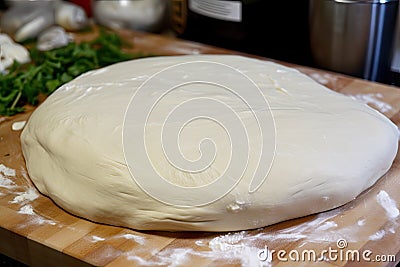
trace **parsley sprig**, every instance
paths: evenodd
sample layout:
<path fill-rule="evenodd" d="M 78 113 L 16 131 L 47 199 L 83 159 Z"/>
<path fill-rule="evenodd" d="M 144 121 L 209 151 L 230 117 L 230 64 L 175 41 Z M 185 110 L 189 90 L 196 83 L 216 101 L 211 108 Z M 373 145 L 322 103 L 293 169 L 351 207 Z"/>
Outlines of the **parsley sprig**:
<path fill-rule="evenodd" d="M 60 86 L 87 71 L 106 66 L 115 63 L 145 56 L 143 53 L 128 53 L 121 51 L 127 44 L 123 42 L 119 35 L 101 29 L 99 36 L 95 39 L 89 42 L 71 43 L 64 47 L 45 52 L 40 51 L 35 48 L 30 49 L 31 62 L 22 65 L 15 62 L 5 75 L 0 75 L 0 115 L 10 116 L 24 111 L 24 105 L 28 104 L 33 105 L 38 105 L 39 94 L 47 96 Z"/>

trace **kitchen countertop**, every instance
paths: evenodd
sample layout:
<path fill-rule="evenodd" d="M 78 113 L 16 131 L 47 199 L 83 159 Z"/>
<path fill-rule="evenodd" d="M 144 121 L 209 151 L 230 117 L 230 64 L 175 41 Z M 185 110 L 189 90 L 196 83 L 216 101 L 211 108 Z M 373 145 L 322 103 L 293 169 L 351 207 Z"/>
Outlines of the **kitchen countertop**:
<path fill-rule="evenodd" d="M 91 266 L 176 266 L 180 263 L 184 266 L 248 266 L 260 264 L 267 266 L 293 266 L 293 262 L 286 262 L 275 259 L 271 262 L 259 261 L 258 257 L 265 247 L 276 250 L 295 251 L 313 250 L 318 253 L 325 249 L 331 248 L 343 251 L 357 251 L 361 253 L 369 249 L 375 255 L 396 256 L 396 261 L 384 262 L 370 262 L 368 266 L 395 266 L 395 262 L 400 260 L 400 231 L 399 216 L 390 216 L 390 211 L 400 208 L 400 176 L 399 153 L 388 173 L 373 186 L 351 202 L 334 210 L 280 223 L 260 229 L 227 233 L 187 232 L 172 233 L 168 232 L 140 231 L 94 223 L 67 213 L 37 191 L 29 179 L 21 152 L 19 140 L 20 131 L 11 130 L 14 122 L 27 120 L 32 111 L 31 107 L 26 113 L 7 118 L 0 117 L 0 217 L 0 252 L 31 266 Z M 400 90 L 396 87 L 376 83 L 325 71 L 283 62 L 279 62 L 297 69 L 331 89 L 358 99 L 383 113 L 399 126 L 400 122 Z M 128 31 L 120 31 L 121 36 L 135 45 L 132 51 L 140 51 L 166 55 L 207 53 L 212 54 L 245 54 L 154 34 Z M 324 259 L 319 262 L 295 262 L 300 266 L 353 266 L 359 263 L 342 259 L 331 261 Z M 93 33 L 76 34 L 76 40 L 84 40 L 93 38 Z M 383 198 L 386 200 L 385 204 L 378 200 Z"/>

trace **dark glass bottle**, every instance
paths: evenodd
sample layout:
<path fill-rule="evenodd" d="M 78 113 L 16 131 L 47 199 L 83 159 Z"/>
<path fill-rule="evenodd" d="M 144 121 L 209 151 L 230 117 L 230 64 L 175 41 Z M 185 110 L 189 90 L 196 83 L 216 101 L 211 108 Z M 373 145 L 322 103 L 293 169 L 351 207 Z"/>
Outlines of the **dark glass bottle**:
<path fill-rule="evenodd" d="M 172 26 L 180 38 L 186 39 L 244 52 L 297 63 L 307 63 L 310 57 L 308 36 L 308 0 L 284 1 L 252 0 L 229 1 L 225 0 L 172 0 Z"/>

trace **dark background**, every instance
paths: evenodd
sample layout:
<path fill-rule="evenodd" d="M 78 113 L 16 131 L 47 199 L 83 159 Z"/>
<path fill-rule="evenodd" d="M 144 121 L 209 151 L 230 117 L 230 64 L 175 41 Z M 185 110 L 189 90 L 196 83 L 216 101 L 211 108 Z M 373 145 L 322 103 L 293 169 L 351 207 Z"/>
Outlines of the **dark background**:
<path fill-rule="evenodd" d="M 187 30 L 179 37 L 201 42 L 231 49 L 250 53 L 288 62 L 297 63 L 303 65 L 313 65 L 309 42 L 308 17 L 309 0 L 283 1 L 272 1 L 260 0 L 254 1 L 250 4 L 243 4 L 242 16 L 242 22 L 236 22 L 224 21 L 199 15 L 188 10 Z"/>

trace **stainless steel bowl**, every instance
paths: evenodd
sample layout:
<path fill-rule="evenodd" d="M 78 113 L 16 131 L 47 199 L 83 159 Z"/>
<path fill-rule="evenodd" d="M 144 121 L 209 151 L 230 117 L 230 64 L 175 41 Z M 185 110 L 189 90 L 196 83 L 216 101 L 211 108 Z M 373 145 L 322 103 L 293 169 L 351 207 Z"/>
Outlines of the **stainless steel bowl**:
<path fill-rule="evenodd" d="M 355 76 L 374 81 L 383 81 L 390 68 L 390 59 L 392 51 L 398 6 L 399 0 L 310 0 L 310 43 L 313 56 L 315 62 L 319 67 Z"/>
<path fill-rule="evenodd" d="M 115 29 L 125 28 L 144 31 L 157 32 L 161 30 L 165 26 L 168 2 L 164 0 L 117 0 L 113 1 L 105 0 L 92 0 L 92 11 L 95 21 L 100 24 Z"/>

